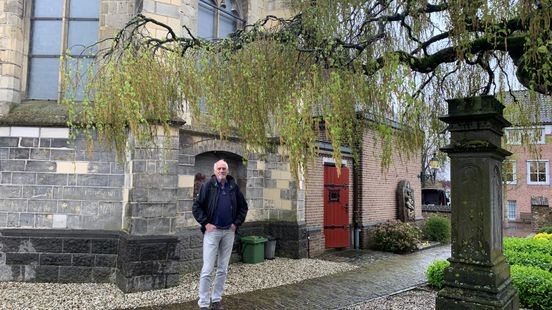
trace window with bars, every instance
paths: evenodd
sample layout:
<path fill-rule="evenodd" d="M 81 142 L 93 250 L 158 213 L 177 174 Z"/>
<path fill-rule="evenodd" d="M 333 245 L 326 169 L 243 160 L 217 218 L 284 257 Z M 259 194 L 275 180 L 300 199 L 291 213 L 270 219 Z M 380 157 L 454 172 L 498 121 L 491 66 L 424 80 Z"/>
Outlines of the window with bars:
<path fill-rule="evenodd" d="M 534 185 L 549 185 L 549 161 L 531 160 L 527 160 L 527 184 Z"/>
<path fill-rule="evenodd" d="M 59 100 L 62 65 L 67 66 L 66 70 L 72 73 L 74 79 L 78 84 L 76 99 L 82 98 L 83 86 L 86 81 L 86 73 L 94 61 L 96 48 L 86 48 L 98 41 L 99 23 L 100 0 L 33 0 L 32 4 L 29 66 L 27 98 L 41 100 Z M 66 63 L 60 64 L 62 56 L 68 56 Z"/>
<path fill-rule="evenodd" d="M 517 206 L 517 202 L 514 200 L 508 200 L 507 205 L 507 216 L 508 220 L 515 220 L 516 218 Z"/>
<path fill-rule="evenodd" d="M 239 12 L 238 1 L 234 0 L 199 0 L 198 19 L 198 36 L 206 39 L 213 40 L 225 38 L 231 33 L 235 32 L 240 27 L 242 27 L 245 21 L 241 18 Z"/>

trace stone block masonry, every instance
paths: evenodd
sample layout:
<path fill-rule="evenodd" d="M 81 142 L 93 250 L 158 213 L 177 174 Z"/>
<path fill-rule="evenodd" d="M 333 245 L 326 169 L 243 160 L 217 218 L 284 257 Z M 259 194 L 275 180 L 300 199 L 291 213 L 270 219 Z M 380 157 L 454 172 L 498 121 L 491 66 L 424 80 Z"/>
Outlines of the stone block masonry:
<path fill-rule="evenodd" d="M 163 150 L 136 148 L 132 164 L 132 185 L 129 189 L 129 204 L 128 213 L 130 224 L 129 232 L 135 235 L 159 235 L 174 234 L 176 230 L 178 183 L 178 161 L 177 157 L 179 136 L 175 131 L 171 137 L 161 138 L 159 143 L 166 142 L 171 146 L 167 149 Z"/>
<path fill-rule="evenodd" d="M 173 236 L 126 236 L 120 239 L 117 266 L 116 283 L 120 289 L 126 292 L 133 292 L 164 288 L 177 286 L 179 282 L 179 272 L 180 270 L 179 257 L 177 250 L 178 238 Z"/>
<path fill-rule="evenodd" d="M 286 221 L 271 221 L 267 222 L 246 222 L 239 230 L 240 237 L 252 235 L 269 236 L 273 238 L 277 241 L 276 250 L 276 256 L 281 257 L 295 258 L 296 259 L 308 257 L 308 238 L 309 234 L 305 224 L 299 224 Z"/>
<path fill-rule="evenodd" d="M 123 292 L 132 292 L 166 288 L 178 285 L 179 273 L 179 257 L 176 250 L 178 239 L 172 236 L 152 236 L 142 237 L 129 235 L 123 232 L 105 231 L 30 230 L 18 229 L 5 229 L 0 231 L 0 259 L 5 260 L 5 264 L 0 266 L 0 280 L 5 281 L 72 283 L 94 282 L 99 283 L 116 283 Z"/>
<path fill-rule="evenodd" d="M 24 0 L 0 0 L 0 116 L 7 114 L 12 106 L 20 102 L 21 94 L 22 65 L 23 55 L 23 14 Z"/>
<path fill-rule="evenodd" d="M 69 128 L 7 126 L 0 128 L 0 200 L 0 227 L 13 228 L 94 229 L 116 230 L 121 229 L 125 195 L 125 168 L 118 164 L 113 154 L 99 148 L 90 154 L 86 154 L 84 140 L 69 141 Z"/>

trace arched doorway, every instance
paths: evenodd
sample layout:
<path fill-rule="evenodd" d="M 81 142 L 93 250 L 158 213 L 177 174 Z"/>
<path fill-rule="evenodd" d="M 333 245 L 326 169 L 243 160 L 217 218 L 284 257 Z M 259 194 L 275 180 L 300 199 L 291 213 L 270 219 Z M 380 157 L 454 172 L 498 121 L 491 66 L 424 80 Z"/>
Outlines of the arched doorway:
<path fill-rule="evenodd" d="M 204 174 L 207 178 L 208 181 L 213 174 L 213 166 L 215 162 L 221 159 L 225 160 L 229 166 L 229 173 L 236 181 L 242 192 L 246 196 L 247 170 L 243 162 L 243 158 L 236 154 L 223 151 L 210 151 L 196 155 L 195 162 L 195 171 Z"/>

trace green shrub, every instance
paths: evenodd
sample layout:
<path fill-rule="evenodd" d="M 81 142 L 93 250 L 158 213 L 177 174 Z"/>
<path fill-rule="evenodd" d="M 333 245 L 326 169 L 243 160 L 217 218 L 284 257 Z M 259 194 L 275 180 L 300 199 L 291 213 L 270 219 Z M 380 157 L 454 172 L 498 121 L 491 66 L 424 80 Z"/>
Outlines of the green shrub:
<path fill-rule="evenodd" d="M 431 286 L 437 289 L 441 289 L 443 285 L 444 279 L 444 275 L 445 269 L 450 266 L 450 262 L 446 260 L 436 259 L 429 265 L 427 269 L 425 274 L 428 281 Z"/>
<path fill-rule="evenodd" d="M 537 234 L 532 238 L 537 239 L 542 239 L 550 241 L 552 241 L 552 233 L 548 233 L 542 232 Z"/>
<path fill-rule="evenodd" d="M 511 237 L 507 238 L 504 238 L 504 251 L 512 251 L 528 253 L 537 252 L 544 253 L 552 255 L 552 244 L 549 240 L 529 238 L 522 238 Z"/>
<path fill-rule="evenodd" d="M 516 251 L 508 249 L 504 251 L 504 255 L 505 255 L 509 264 L 512 265 L 530 266 L 539 268 L 548 271 L 552 271 L 552 255 L 546 253 L 534 252 L 526 252 Z"/>
<path fill-rule="evenodd" d="M 443 243 L 447 243 L 450 241 L 451 229 L 450 220 L 447 218 L 439 216 L 431 216 L 426 222 L 423 228 L 424 235 L 428 240 L 435 241 Z"/>
<path fill-rule="evenodd" d="M 399 253 L 404 253 L 416 251 L 421 235 L 420 229 L 415 226 L 408 223 L 400 222 L 389 222 L 383 224 L 377 225 L 374 233 L 375 245 L 377 249 L 390 252 Z"/>
<path fill-rule="evenodd" d="M 511 268 L 511 274 L 513 283 L 519 293 L 520 302 L 523 307 L 534 309 L 552 309 L 552 273 L 535 267 L 514 265 Z"/>
<path fill-rule="evenodd" d="M 552 234 L 552 226 L 545 226 L 547 227 L 543 227 L 538 230 L 538 233 L 547 233 Z"/>

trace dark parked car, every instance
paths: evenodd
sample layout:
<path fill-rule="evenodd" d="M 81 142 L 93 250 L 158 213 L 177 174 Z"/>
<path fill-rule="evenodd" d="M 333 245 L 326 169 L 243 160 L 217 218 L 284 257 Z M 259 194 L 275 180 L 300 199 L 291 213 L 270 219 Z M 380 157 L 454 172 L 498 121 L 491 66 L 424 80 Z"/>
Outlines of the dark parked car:
<path fill-rule="evenodd" d="M 425 205 L 449 205 L 450 203 L 450 199 L 447 192 L 443 189 L 437 188 L 423 188 L 422 191 L 422 204 Z"/>

